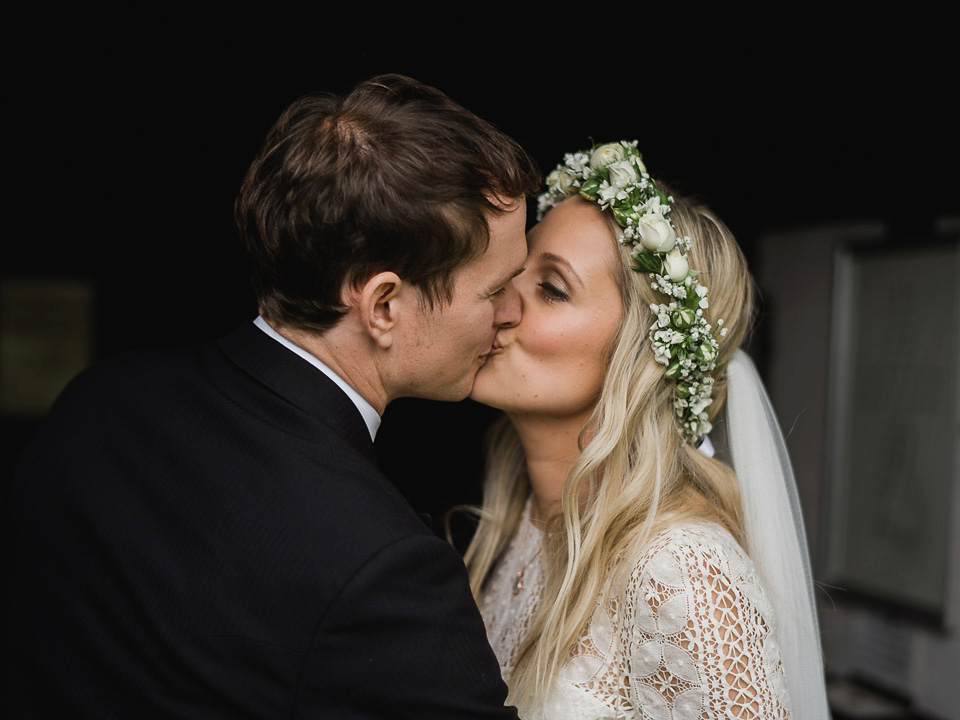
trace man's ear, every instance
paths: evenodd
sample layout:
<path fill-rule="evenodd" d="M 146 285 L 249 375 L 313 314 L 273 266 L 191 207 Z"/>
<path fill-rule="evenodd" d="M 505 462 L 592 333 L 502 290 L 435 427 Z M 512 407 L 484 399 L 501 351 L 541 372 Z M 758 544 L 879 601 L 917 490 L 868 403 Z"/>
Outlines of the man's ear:
<path fill-rule="evenodd" d="M 378 346 L 386 350 L 392 345 L 394 338 L 394 331 L 401 313 L 401 294 L 410 290 L 395 272 L 381 272 L 369 278 L 358 288 L 359 294 L 357 298 L 359 314 L 363 328 Z"/>

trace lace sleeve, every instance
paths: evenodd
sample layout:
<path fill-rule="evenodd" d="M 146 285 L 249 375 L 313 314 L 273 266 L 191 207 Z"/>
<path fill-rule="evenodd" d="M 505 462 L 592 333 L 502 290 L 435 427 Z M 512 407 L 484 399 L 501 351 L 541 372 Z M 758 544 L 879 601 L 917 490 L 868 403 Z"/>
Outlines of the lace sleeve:
<path fill-rule="evenodd" d="M 624 629 L 626 672 L 635 699 L 645 718 L 790 718 L 789 706 L 770 608 L 750 560 L 727 532 L 713 525 L 684 526 L 661 537 L 637 564 L 624 600 L 626 613 L 631 620 Z"/>

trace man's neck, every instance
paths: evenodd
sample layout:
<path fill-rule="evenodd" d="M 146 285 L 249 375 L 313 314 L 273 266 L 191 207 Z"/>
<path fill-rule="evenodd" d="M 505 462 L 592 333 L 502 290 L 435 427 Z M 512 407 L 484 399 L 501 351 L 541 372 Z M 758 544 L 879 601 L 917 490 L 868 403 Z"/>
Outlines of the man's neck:
<path fill-rule="evenodd" d="M 359 334 L 351 333 L 348 324 L 341 323 L 321 335 L 286 326 L 279 326 L 268 323 L 275 332 L 292 344 L 300 348 L 316 358 L 325 365 L 356 392 L 362 398 L 374 408 L 378 415 L 382 416 L 389 399 L 362 338 Z"/>

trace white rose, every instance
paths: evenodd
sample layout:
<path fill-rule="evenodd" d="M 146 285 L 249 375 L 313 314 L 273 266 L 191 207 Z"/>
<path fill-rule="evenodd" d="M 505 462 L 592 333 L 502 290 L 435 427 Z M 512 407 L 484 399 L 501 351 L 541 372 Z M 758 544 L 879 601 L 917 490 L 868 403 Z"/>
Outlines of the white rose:
<path fill-rule="evenodd" d="M 545 181 L 548 186 L 555 188 L 565 194 L 570 194 L 573 187 L 574 178 L 565 168 L 555 168 L 547 177 Z"/>
<path fill-rule="evenodd" d="M 668 252 L 664 260 L 664 272 L 673 282 L 679 282 L 683 280 L 687 277 L 689 270 L 688 262 L 684 255 L 674 249 L 673 251 Z"/>
<path fill-rule="evenodd" d="M 635 165 L 628 160 L 622 160 L 614 163 L 609 166 L 609 181 L 613 186 L 623 187 L 635 183 L 640 179 Z"/>
<path fill-rule="evenodd" d="M 590 159 L 590 166 L 595 170 L 599 170 L 613 163 L 623 159 L 626 155 L 626 149 L 619 143 L 609 143 L 596 148 L 592 153 Z"/>
<path fill-rule="evenodd" d="M 638 228 L 643 246 L 648 249 L 658 252 L 667 252 L 672 250 L 676 242 L 676 235 L 671 225 L 661 215 L 646 215 L 640 219 Z"/>

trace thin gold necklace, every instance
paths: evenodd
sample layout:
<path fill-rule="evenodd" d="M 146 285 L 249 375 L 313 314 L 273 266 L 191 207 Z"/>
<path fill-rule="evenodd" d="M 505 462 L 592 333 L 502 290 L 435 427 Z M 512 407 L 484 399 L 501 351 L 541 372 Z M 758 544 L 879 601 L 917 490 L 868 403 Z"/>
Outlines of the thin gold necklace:
<path fill-rule="evenodd" d="M 523 590 L 524 584 L 525 571 L 529 566 L 539 555 L 541 548 L 538 547 L 537 552 L 531 557 L 525 561 L 520 569 L 516 574 L 513 586 L 513 596 L 516 597 Z M 526 558 L 526 550 L 530 527 L 532 522 L 525 511 L 522 521 L 525 523 L 524 528 L 521 551 L 521 559 Z"/>

